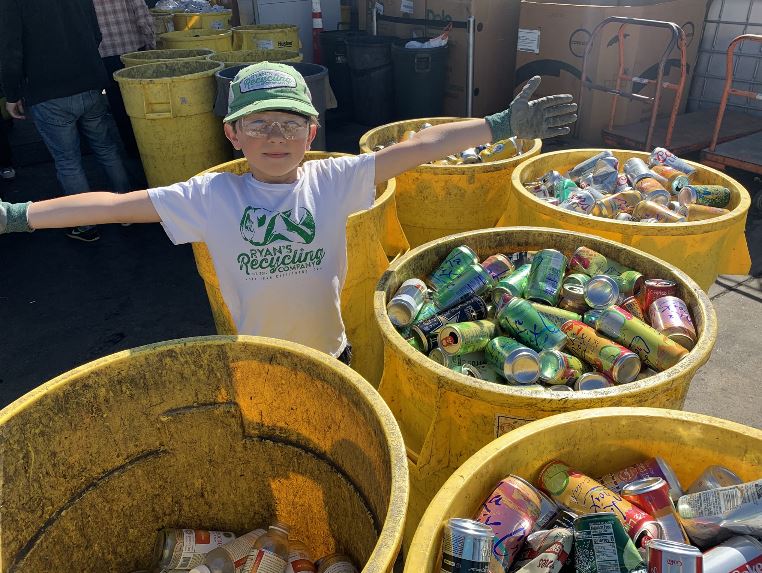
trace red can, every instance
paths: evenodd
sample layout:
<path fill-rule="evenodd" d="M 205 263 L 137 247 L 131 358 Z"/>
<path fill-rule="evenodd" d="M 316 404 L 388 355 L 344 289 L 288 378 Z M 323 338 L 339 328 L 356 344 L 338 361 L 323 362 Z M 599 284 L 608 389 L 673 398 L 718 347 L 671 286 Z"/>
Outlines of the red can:
<path fill-rule="evenodd" d="M 644 285 L 636 295 L 639 303 L 644 314 L 648 315 L 651 304 L 658 299 L 667 296 L 677 296 L 677 284 L 673 281 L 661 279 L 648 279 L 644 281 Z"/>
<path fill-rule="evenodd" d="M 682 543 L 689 543 L 689 540 L 681 524 L 680 520 L 669 493 L 669 486 L 665 480 L 659 477 L 649 477 L 636 480 L 624 486 L 621 496 L 653 516 L 662 529 L 661 538 Z"/>
<path fill-rule="evenodd" d="M 648 565 L 648 573 L 703 573 L 703 556 L 699 549 L 690 545 L 661 539 L 655 539 L 647 543 Z"/>

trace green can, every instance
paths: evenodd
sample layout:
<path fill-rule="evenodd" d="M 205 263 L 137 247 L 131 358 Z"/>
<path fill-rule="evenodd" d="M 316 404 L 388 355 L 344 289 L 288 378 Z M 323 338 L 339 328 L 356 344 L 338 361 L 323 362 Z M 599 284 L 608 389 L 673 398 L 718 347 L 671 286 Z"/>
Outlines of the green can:
<path fill-rule="evenodd" d="M 644 276 L 640 272 L 633 270 L 628 270 L 618 275 L 613 277 L 618 284 L 620 295 L 627 297 L 631 296 L 638 292 L 643 285 L 644 281 Z"/>
<path fill-rule="evenodd" d="M 560 328 L 567 320 L 583 320 L 581 315 L 571 311 L 538 303 L 532 302 L 531 305 L 539 312 L 541 316 L 550 321 Z"/>
<path fill-rule="evenodd" d="M 531 264 L 524 264 L 519 267 L 512 273 L 507 276 L 502 278 L 493 289 L 492 294 L 493 303 L 498 303 L 503 294 L 510 294 L 511 296 L 524 297 L 528 279 L 531 268 Z"/>
<path fill-rule="evenodd" d="M 411 346 L 418 351 L 422 353 L 424 352 L 424 350 L 422 346 L 416 337 L 411 337 L 406 339 L 406 341 Z"/>
<path fill-rule="evenodd" d="M 436 306 L 432 301 L 427 301 L 416 316 L 412 324 L 416 324 L 424 321 L 436 315 L 439 311 Z"/>
<path fill-rule="evenodd" d="M 540 379 L 547 384 L 556 385 L 562 384 L 567 385 L 572 383 L 580 376 L 584 373 L 589 372 L 591 369 L 577 357 L 555 350 L 546 350 L 539 353 L 540 365 Z"/>
<path fill-rule="evenodd" d="M 492 365 L 501 376 L 510 382 L 525 385 L 533 384 L 539 378 L 539 358 L 536 352 L 511 338 L 503 336 L 498 336 L 490 341 L 485 349 L 485 357 L 488 364 Z"/>
<path fill-rule="evenodd" d="M 437 290 L 448 284 L 471 265 L 478 263 L 478 256 L 467 245 L 462 245 L 452 250 L 437 268 L 425 281 L 430 288 Z"/>
<path fill-rule="evenodd" d="M 493 320 L 485 319 L 482 320 L 448 324 L 439 331 L 438 340 L 440 349 L 445 353 L 451 355 L 462 355 L 477 352 L 484 349 L 492 338 L 495 336 L 496 324 Z"/>
<path fill-rule="evenodd" d="M 553 185 L 553 189 L 555 193 L 555 197 L 559 199 L 560 202 L 566 201 L 573 192 L 578 190 L 579 188 L 575 182 L 570 179 L 564 178 L 556 181 Z"/>
<path fill-rule="evenodd" d="M 689 185 L 682 188 L 678 195 L 678 200 L 681 205 L 686 205 L 695 204 L 721 208 L 727 208 L 731 199 L 731 193 L 729 189 L 720 185 Z"/>
<path fill-rule="evenodd" d="M 591 277 L 589 275 L 581 273 L 571 273 L 565 277 L 562 284 L 564 286 L 568 285 L 573 286 L 577 286 L 584 287 L 589 282 Z"/>
<path fill-rule="evenodd" d="M 578 517 L 574 522 L 575 556 L 575 568 L 577 573 L 646 573 L 647 568 L 640 554 L 617 517 L 612 513 L 594 513 Z"/>
<path fill-rule="evenodd" d="M 478 264 L 470 264 L 461 274 L 433 294 L 433 303 L 441 310 L 447 309 L 474 295 L 480 295 L 493 288 L 496 282 L 491 274 Z"/>
<path fill-rule="evenodd" d="M 558 304 L 564 276 L 566 271 L 568 261 L 565 255 L 556 249 L 545 249 L 537 252 L 532 261 L 531 267 L 526 288 L 526 299 L 554 306 Z"/>
<path fill-rule="evenodd" d="M 566 336 L 556 324 L 542 315 L 526 300 L 519 298 L 514 298 L 498 312 L 498 320 L 502 329 L 524 344 L 537 351 L 548 349 L 560 349 L 566 344 Z"/>

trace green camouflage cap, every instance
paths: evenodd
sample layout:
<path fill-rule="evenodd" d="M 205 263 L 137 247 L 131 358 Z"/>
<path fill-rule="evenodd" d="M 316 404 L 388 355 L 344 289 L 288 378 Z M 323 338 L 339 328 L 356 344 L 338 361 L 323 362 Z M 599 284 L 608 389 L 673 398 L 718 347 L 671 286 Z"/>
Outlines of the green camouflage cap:
<path fill-rule="evenodd" d="M 309 89 L 302 75 L 292 66 L 277 63 L 261 62 L 241 69 L 230 84 L 228 114 L 223 121 L 231 122 L 253 113 L 276 110 L 292 112 L 307 116 L 319 116 L 318 111 L 313 106 Z"/>

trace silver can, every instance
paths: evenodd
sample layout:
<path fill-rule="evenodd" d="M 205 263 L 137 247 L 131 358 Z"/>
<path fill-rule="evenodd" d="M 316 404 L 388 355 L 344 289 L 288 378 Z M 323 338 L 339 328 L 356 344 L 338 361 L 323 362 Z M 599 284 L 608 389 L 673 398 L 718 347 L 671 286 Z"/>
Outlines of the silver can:
<path fill-rule="evenodd" d="M 604 309 L 612 305 L 616 304 L 619 298 L 619 287 L 616 280 L 606 275 L 596 275 L 585 285 L 584 292 L 584 300 L 591 308 L 598 309 Z"/>
<path fill-rule="evenodd" d="M 733 537 L 703 554 L 703 573 L 757 573 L 762 570 L 762 542 L 748 535 Z"/>
<path fill-rule="evenodd" d="M 463 375 L 485 381 L 503 383 L 503 381 L 493 366 L 489 364 L 481 363 L 463 362 L 462 367 Z"/>
<path fill-rule="evenodd" d="M 691 494 L 706 491 L 742 484 L 743 483 L 740 477 L 726 467 L 717 465 L 713 465 L 706 468 L 702 474 L 691 484 L 686 493 Z"/>
<path fill-rule="evenodd" d="M 615 220 L 624 221 L 634 221 L 634 217 L 631 214 L 622 212 L 616 215 Z"/>
<path fill-rule="evenodd" d="M 613 157 L 613 152 L 609 150 L 605 150 L 586 160 L 577 165 L 571 170 L 569 171 L 568 175 L 570 179 L 577 179 L 584 174 L 594 168 L 599 160 L 608 157 Z"/>
<path fill-rule="evenodd" d="M 648 573 L 702 573 L 702 554 L 700 550 L 688 544 L 662 539 L 651 539 L 646 545 Z"/>
<path fill-rule="evenodd" d="M 472 164 L 479 163 L 481 160 L 475 148 L 470 148 L 463 151 L 460 155 L 461 160 L 465 164 Z"/>
<path fill-rule="evenodd" d="M 410 325 L 413 321 L 425 302 L 427 289 L 425 283 L 419 279 L 409 279 L 402 284 L 387 306 L 387 312 L 390 320 L 395 327 L 400 328 Z"/>
<path fill-rule="evenodd" d="M 649 177 L 656 179 L 656 176 L 642 159 L 638 158 L 630 158 L 624 165 L 624 171 L 631 185 L 634 187 L 636 183 L 642 179 Z"/>
<path fill-rule="evenodd" d="M 609 378 L 602 374 L 597 372 L 589 372 L 581 375 L 574 383 L 574 390 L 578 391 L 593 390 L 608 388 L 614 386 L 613 382 Z"/>
<path fill-rule="evenodd" d="M 494 534 L 492 528 L 475 520 L 460 518 L 451 518 L 444 525 L 442 552 L 441 573 L 488 573 L 493 547 Z"/>

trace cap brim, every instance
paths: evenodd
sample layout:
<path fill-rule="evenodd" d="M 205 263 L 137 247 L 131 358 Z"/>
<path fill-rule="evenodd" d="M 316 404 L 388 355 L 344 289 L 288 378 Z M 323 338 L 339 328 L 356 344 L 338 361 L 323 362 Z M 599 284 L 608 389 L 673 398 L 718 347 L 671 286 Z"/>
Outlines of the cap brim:
<path fill-rule="evenodd" d="M 287 98 L 275 98 L 261 101 L 250 104 L 234 112 L 229 114 L 224 118 L 224 122 L 231 122 L 254 113 L 268 111 L 284 111 L 297 113 L 302 115 L 318 117 L 319 113 L 313 105 Z"/>

